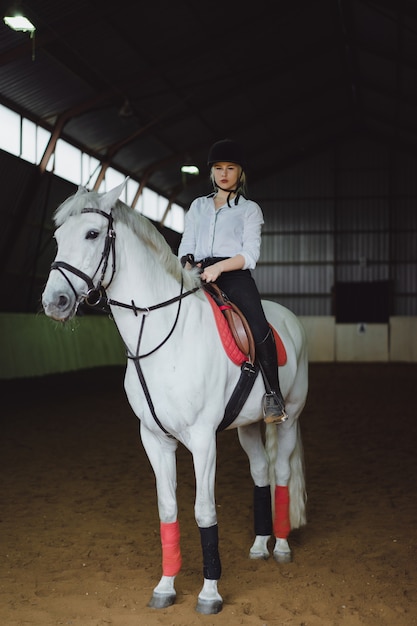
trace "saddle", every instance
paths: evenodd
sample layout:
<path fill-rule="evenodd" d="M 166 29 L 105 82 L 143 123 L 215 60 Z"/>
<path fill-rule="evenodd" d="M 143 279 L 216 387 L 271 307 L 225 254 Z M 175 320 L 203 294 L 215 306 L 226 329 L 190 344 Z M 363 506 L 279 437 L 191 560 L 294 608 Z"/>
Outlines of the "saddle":
<path fill-rule="evenodd" d="M 241 411 L 250 393 L 259 372 L 259 366 L 255 361 L 255 345 L 251 329 L 245 317 L 238 307 L 230 301 L 226 294 L 214 283 L 205 283 L 202 288 L 211 303 L 215 316 L 223 317 L 223 321 L 230 331 L 230 336 L 235 349 L 229 344 L 227 348 L 223 337 L 223 344 L 227 353 L 234 363 L 240 365 L 241 371 L 239 379 L 226 406 L 223 418 L 217 429 L 219 433 L 232 424 Z M 276 340 L 278 364 L 283 365 L 286 361 L 286 350 L 276 330 L 270 325 Z M 214 311 L 217 307 L 221 314 Z"/>
<path fill-rule="evenodd" d="M 202 283 L 202 287 L 206 294 L 210 295 L 223 313 L 237 347 L 253 366 L 255 362 L 255 345 L 251 329 L 245 317 L 238 307 L 230 301 L 226 294 L 214 283 Z M 196 262 L 193 254 L 190 253 L 183 256 L 180 260 L 183 267 L 188 263 L 193 267 L 197 266 L 199 262 Z"/>
<path fill-rule="evenodd" d="M 230 330 L 238 348 L 248 359 L 252 365 L 255 361 L 255 345 L 252 332 L 245 317 L 238 307 L 234 303 L 230 301 L 226 294 L 214 283 L 206 283 L 202 287 L 214 300 L 223 314 L 229 326 Z"/>

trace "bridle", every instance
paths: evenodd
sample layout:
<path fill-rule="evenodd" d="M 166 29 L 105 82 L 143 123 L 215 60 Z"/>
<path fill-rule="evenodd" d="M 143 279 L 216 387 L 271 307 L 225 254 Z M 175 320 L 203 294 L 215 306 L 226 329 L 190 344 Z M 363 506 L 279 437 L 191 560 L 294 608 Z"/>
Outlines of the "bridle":
<path fill-rule="evenodd" d="M 107 304 L 132 310 L 135 316 L 142 313 L 142 320 L 135 354 L 133 354 L 125 344 L 127 358 L 134 361 L 135 367 L 152 415 L 158 425 L 167 436 L 173 437 L 163 426 L 156 415 L 153 404 L 139 361 L 155 352 L 166 343 L 174 331 L 178 321 L 183 298 L 197 291 L 202 287 L 198 286 L 185 292 L 183 290 L 183 277 L 181 276 L 180 294 L 168 300 L 149 307 L 137 307 L 133 300 L 129 304 L 105 298 Z M 97 213 L 105 217 L 108 221 L 106 237 L 100 261 L 92 277 L 89 276 L 77 268 L 64 261 L 54 261 L 51 265 L 51 270 L 58 270 L 68 283 L 72 290 L 78 302 L 84 301 L 92 308 L 102 302 L 105 292 L 113 280 L 116 270 L 116 256 L 115 251 L 116 233 L 113 227 L 113 221 L 112 210 L 108 213 L 99 209 L 87 208 L 82 209 L 81 213 Z M 145 320 L 151 311 L 170 305 L 178 301 L 177 313 L 172 327 L 165 338 L 152 350 L 144 354 L 139 355 Z M 78 295 L 70 279 L 63 270 L 71 273 L 84 280 L 88 288 L 86 293 Z M 110 254 L 112 259 L 112 270 L 109 282 L 104 287 L 103 282 L 109 263 Z M 101 272 L 98 282 L 94 285 L 94 280 L 101 267 Z"/>
<path fill-rule="evenodd" d="M 102 284 L 107 270 L 110 254 L 111 252 L 112 260 L 112 272 L 111 277 L 106 287 L 107 288 L 112 281 L 116 270 L 115 246 L 116 234 L 113 228 L 113 217 L 111 213 L 107 213 L 99 209 L 89 208 L 84 208 L 80 213 L 97 213 L 105 217 L 108 221 L 107 232 L 101 259 L 92 277 L 89 276 L 77 268 L 63 261 L 54 261 L 51 265 L 51 270 L 57 269 L 69 284 L 76 298 L 80 302 L 83 300 L 91 307 L 97 306 L 102 299 L 104 288 Z M 76 291 L 71 281 L 63 269 L 83 279 L 88 288 L 87 292 L 79 296 Z M 102 268 L 100 277 L 96 286 L 94 284 L 94 279 L 98 273 L 102 265 Z"/>

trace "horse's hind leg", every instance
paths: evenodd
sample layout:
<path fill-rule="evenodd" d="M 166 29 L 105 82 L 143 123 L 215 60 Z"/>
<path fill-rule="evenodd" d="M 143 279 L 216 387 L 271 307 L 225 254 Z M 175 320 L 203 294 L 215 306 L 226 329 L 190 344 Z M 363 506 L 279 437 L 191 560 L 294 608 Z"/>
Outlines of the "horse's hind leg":
<path fill-rule="evenodd" d="M 280 563 L 286 563 L 292 561 L 292 554 L 288 542 L 288 537 L 292 528 L 297 528 L 305 523 L 305 489 L 303 451 L 298 420 L 293 419 L 277 427 L 274 434 L 277 439 L 277 454 L 275 466 L 274 514 L 273 529 L 276 541 L 273 553 L 275 560 Z"/>
<path fill-rule="evenodd" d="M 269 473 L 269 464 L 262 438 L 261 427 L 261 423 L 259 422 L 247 426 L 238 428 L 238 433 L 240 444 L 248 456 L 251 476 L 254 483 L 253 502 L 255 541 L 250 549 L 249 556 L 252 559 L 266 559 L 270 556 L 267 544 L 272 533 L 272 514 L 271 493 Z"/>

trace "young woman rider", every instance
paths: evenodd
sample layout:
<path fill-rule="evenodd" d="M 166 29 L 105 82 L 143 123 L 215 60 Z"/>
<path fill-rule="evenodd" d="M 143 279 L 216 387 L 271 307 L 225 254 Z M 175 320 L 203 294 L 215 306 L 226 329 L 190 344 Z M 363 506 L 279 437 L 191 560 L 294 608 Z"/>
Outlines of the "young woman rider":
<path fill-rule="evenodd" d="M 279 385 L 277 355 L 273 333 L 265 316 L 259 292 L 251 273 L 260 257 L 261 231 L 264 222 L 262 210 L 258 204 L 245 197 L 245 161 L 242 147 L 233 140 L 225 139 L 212 144 L 208 154 L 208 164 L 214 191 L 207 196 L 196 198 L 191 204 L 185 218 L 185 227 L 179 248 L 178 255 L 186 266 L 186 256 L 191 253 L 202 269 L 201 280 L 208 282 L 214 282 L 243 313 L 252 331 L 256 348 L 256 357 L 265 382 L 266 392 L 263 399 L 263 410 L 265 422 L 280 423 L 287 419 L 284 400 Z"/>

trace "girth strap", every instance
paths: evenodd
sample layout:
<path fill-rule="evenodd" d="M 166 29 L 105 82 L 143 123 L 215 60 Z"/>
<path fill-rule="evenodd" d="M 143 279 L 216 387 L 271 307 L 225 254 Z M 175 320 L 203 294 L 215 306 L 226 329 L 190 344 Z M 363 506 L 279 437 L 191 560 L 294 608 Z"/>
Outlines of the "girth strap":
<path fill-rule="evenodd" d="M 225 429 L 232 424 L 241 411 L 251 391 L 259 371 L 259 367 L 249 362 L 242 363 L 240 377 L 236 386 L 233 391 L 231 396 L 226 406 L 223 418 L 217 429 L 217 433 Z"/>

